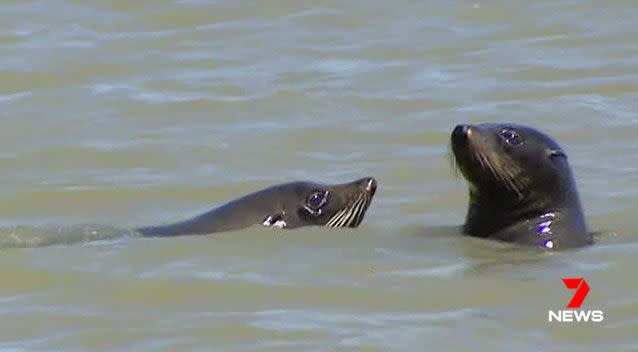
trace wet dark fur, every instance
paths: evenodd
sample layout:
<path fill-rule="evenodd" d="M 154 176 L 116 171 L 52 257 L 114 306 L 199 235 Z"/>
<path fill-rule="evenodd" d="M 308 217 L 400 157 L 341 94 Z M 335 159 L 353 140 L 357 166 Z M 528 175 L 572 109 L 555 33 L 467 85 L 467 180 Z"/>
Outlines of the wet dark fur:
<path fill-rule="evenodd" d="M 279 221 L 283 222 L 288 229 L 312 225 L 335 227 L 357 227 L 362 221 L 376 191 L 376 181 L 371 178 L 364 178 L 348 183 L 331 185 L 308 182 L 294 182 L 272 186 L 236 199 L 191 219 L 167 225 L 144 227 L 136 230 L 144 236 L 171 236 L 195 234 L 208 234 L 217 232 L 237 230 L 252 226 L 266 223 L 270 226 Z M 321 211 L 313 213 L 307 207 L 308 198 L 316 192 L 327 192 L 326 201 L 321 207 Z"/>
<path fill-rule="evenodd" d="M 459 125 L 452 133 L 451 147 L 456 167 L 469 183 L 469 205 L 463 232 L 472 236 L 485 237 L 548 248 L 568 248 L 592 244 L 592 237 L 587 229 L 575 182 L 565 152 L 550 136 L 530 127 L 512 124 Z M 505 138 L 513 133 L 516 138 Z"/>

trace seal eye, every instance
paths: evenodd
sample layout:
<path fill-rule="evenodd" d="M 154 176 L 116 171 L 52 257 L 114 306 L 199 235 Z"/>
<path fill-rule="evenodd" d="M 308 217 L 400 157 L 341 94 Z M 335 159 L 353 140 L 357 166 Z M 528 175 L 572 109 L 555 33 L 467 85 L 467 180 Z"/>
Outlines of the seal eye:
<path fill-rule="evenodd" d="M 519 146 L 523 144 L 523 139 L 515 130 L 508 128 L 506 128 L 502 130 L 499 134 L 505 141 L 507 143 L 510 145 L 515 146 Z"/>
<path fill-rule="evenodd" d="M 325 192 L 317 191 L 308 197 L 306 202 L 308 206 L 309 207 L 313 209 L 317 209 L 324 205 L 325 204 L 327 200 L 326 198 L 327 192 Z"/>

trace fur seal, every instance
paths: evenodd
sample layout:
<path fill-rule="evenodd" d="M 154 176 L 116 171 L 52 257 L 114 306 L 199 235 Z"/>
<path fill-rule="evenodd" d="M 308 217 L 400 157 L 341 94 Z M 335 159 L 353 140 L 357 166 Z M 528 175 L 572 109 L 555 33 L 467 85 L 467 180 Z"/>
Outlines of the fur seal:
<path fill-rule="evenodd" d="M 469 184 L 469 205 L 463 232 L 471 236 L 484 237 L 510 242 L 530 245 L 547 249 L 570 248 L 593 244 L 593 238 L 587 228 L 575 182 L 564 150 L 549 136 L 531 127 L 513 124 L 486 123 L 474 125 L 457 125 L 451 135 L 451 147 L 456 166 Z"/>
<path fill-rule="evenodd" d="M 208 234 L 217 232 L 237 230 L 260 224 L 266 226 L 290 229 L 305 226 L 316 225 L 336 228 L 347 227 L 356 228 L 362 221 L 376 191 L 377 181 L 369 176 L 349 183 L 337 184 L 323 184 L 299 181 L 272 186 L 236 199 L 191 219 L 163 226 L 144 227 L 135 230 L 145 236 L 153 237 L 198 234 Z"/>

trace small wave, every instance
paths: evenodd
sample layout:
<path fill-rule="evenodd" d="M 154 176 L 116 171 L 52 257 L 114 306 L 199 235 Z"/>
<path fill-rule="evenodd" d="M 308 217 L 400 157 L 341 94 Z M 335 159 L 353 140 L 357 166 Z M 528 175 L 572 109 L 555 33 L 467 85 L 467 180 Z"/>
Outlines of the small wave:
<path fill-rule="evenodd" d="M 4 95 L 0 95 L 0 103 L 8 102 L 18 100 L 24 98 L 32 96 L 32 92 L 26 91 L 24 92 L 20 92 L 12 94 Z"/>
<path fill-rule="evenodd" d="M 455 264 L 444 265 L 427 268 L 422 268 L 407 270 L 399 270 L 390 272 L 385 275 L 388 275 L 406 277 L 449 277 L 461 273 L 470 268 L 470 265 L 467 263 L 453 263 Z"/>
<path fill-rule="evenodd" d="M 317 62 L 313 65 L 315 69 L 323 73 L 330 74 L 338 74 L 355 73 L 364 70 L 370 66 L 368 62 L 357 60 L 330 59 L 329 59 Z"/>
<path fill-rule="evenodd" d="M 45 226 L 41 227 L 25 226 L 6 227 L 0 228 L 0 249 L 17 248 L 30 248 L 64 244 L 87 243 L 97 241 L 109 240 L 125 236 L 130 236 L 134 235 L 134 231 L 109 226 L 99 225 L 71 225 L 69 226 Z"/>
<path fill-rule="evenodd" d="M 123 98 L 150 104 L 161 104 L 184 103 L 201 101 L 220 102 L 241 102 L 261 99 L 269 95 L 267 93 L 263 93 L 239 95 L 234 96 L 215 94 L 211 95 L 192 92 L 160 91 L 149 90 L 131 85 L 119 84 L 95 84 L 84 87 L 92 92 L 92 94 L 99 95 L 107 95 L 114 96 L 118 95 Z M 3 96 L 0 96 L 0 103 L 2 102 Z"/>
<path fill-rule="evenodd" d="M 321 311 L 315 310 L 271 310 L 255 312 L 251 325 L 258 328 L 277 332 L 308 331 L 322 330 L 336 332 L 340 334 L 349 332 L 356 333 L 358 329 L 350 328 L 355 325 L 365 326 L 372 330 L 392 326 L 406 328 L 410 326 L 427 327 L 432 324 L 458 321 L 470 316 L 479 316 L 481 311 L 476 309 L 467 308 L 435 312 L 384 312 L 380 313 Z"/>
<path fill-rule="evenodd" d="M 141 279 L 146 279 L 162 277 L 164 278 L 171 277 L 182 277 L 186 276 L 198 279 L 216 281 L 225 281 L 248 282 L 257 284 L 274 286 L 287 285 L 287 283 L 255 272 L 237 271 L 233 270 L 215 271 L 197 271 L 194 264 L 190 262 L 173 262 L 162 266 L 155 270 L 143 273 L 140 276 Z"/>

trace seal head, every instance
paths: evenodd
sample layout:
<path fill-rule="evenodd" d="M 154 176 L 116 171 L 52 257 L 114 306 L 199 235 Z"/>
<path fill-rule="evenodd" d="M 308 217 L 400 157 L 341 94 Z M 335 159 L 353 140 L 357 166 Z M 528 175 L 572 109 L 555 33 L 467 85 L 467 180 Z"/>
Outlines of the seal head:
<path fill-rule="evenodd" d="M 361 224 L 376 192 L 377 184 L 375 178 L 367 177 L 352 182 L 340 184 L 324 184 L 300 181 L 277 185 L 241 197 L 191 219 L 173 224 L 140 228 L 138 232 L 145 236 L 171 236 L 193 234 L 206 234 L 225 231 L 237 230 L 258 224 L 288 229 L 312 225 L 325 226 L 333 228 L 349 227 L 354 228 Z"/>
<path fill-rule="evenodd" d="M 549 136 L 531 127 L 513 124 L 486 123 L 474 125 L 457 125 L 451 136 L 451 147 L 456 166 L 469 184 L 469 208 L 463 229 L 466 234 L 481 237 L 488 237 L 510 242 L 523 243 L 550 249 L 575 247 L 592 244 L 592 236 L 587 230 L 576 186 L 565 151 Z"/>

